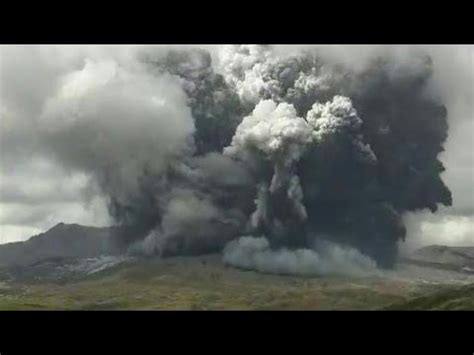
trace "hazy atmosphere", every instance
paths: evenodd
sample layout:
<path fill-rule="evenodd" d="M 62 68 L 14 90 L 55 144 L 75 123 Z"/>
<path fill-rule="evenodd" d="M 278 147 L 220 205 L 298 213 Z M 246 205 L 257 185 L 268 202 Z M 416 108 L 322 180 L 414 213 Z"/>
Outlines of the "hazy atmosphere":
<path fill-rule="evenodd" d="M 221 251 L 228 264 L 263 271 L 311 274 L 345 270 L 352 273 L 373 271 L 378 263 L 389 267 L 399 248 L 402 253 L 424 245 L 439 244 L 454 246 L 474 245 L 474 123 L 473 118 L 474 46 L 441 46 L 0 46 L 0 244 L 25 240 L 62 222 L 93 226 L 124 225 L 135 231 L 123 239 L 129 253 L 136 255 L 182 255 Z"/>

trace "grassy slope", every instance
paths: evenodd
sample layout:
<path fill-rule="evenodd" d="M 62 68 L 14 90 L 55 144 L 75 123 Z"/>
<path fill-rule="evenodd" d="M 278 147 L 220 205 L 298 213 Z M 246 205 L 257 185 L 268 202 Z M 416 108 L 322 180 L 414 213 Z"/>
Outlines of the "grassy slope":
<path fill-rule="evenodd" d="M 405 305 L 414 306 L 408 302 L 430 290 L 428 285 L 422 290 L 407 283 L 378 279 L 352 279 L 340 277 L 310 278 L 286 277 L 247 272 L 225 267 L 213 256 L 201 258 L 177 258 L 173 260 L 147 260 L 129 265 L 125 265 L 79 280 L 62 283 L 54 282 L 30 282 L 0 284 L 0 309 L 197 309 L 378 309 L 396 305 Z"/>
<path fill-rule="evenodd" d="M 399 304 L 394 304 L 386 309 L 399 310 L 474 310 L 474 285 L 468 285 L 470 286 L 457 287 L 453 287 L 427 294 Z"/>

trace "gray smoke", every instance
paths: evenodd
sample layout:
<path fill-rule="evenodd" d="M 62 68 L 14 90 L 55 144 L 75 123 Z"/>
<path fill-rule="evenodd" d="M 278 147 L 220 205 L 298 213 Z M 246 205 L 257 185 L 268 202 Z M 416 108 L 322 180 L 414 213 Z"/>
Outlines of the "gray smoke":
<path fill-rule="evenodd" d="M 117 245 L 129 253 L 162 256 L 205 253 L 225 250 L 224 257 L 229 264 L 267 272 L 310 274 L 341 273 L 371 271 L 374 259 L 378 266 L 391 267 L 397 260 L 398 242 L 407 236 L 403 218 L 407 212 L 428 210 L 435 212 L 439 205 L 452 205 L 451 193 L 440 177 L 445 168 L 438 158 L 447 137 L 447 111 L 432 81 L 435 65 L 424 51 L 395 51 L 376 49 L 368 53 L 355 49 L 345 56 L 335 48 L 310 47 L 228 46 L 218 48 L 121 46 L 117 47 L 3 47 L 0 69 L 2 171 L 6 171 L 26 156 L 39 157 L 59 166 L 64 175 L 82 174 L 88 201 L 98 196 L 106 205 L 109 216 L 122 227 L 116 237 Z"/>
<path fill-rule="evenodd" d="M 230 242 L 224 249 L 223 259 L 227 264 L 248 270 L 255 270 L 266 273 L 273 273 L 287 275 L 296 275 L 315 276 L 331 274 L 339 274 L 355 276 L 366 276 L 370 274 L 376 275 L 376 265 L 373 260 L 354 249 L 346 246 L 342 246 L 325 241 L 320 241 L 318 249 L 316 250 L 306 248 L 291 250 L 286 248 L 272 249 L 267 239 L 263 237 L 256 237 L 246 236 Z"/>

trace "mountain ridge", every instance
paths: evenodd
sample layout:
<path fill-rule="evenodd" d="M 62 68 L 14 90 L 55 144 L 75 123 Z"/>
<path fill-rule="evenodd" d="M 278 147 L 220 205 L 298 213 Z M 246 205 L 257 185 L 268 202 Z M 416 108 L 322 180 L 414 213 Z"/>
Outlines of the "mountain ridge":
<path fill-rule="evenodd" d="M 101 255 L 115 255 L 121 251 L 115 240 L 116 231 L 118 227 L 96 227 L 84 226 L 77 224 L 67 224 L 60 222 L 45 232 L 35 235 L 24 241 L 13 242 L 0 245 L 0 265 L 27 265 L 37 263 L 47 259 L 62 258 L 80 258 L 95 257 Z"/>

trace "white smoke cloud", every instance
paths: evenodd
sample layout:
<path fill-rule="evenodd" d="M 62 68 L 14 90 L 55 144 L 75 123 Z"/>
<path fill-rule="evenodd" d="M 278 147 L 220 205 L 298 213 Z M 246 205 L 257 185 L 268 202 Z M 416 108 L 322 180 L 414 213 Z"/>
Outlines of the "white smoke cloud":
<path fill-rule="evenodd" d="M 321 143 L 335 135 L 343 135 L 350 136 L 354 145 L 359 152 L 361 156 L 365 160 L 372 163 L 376 161 L 376 157 L 369 145 L 363 142 L 363 137 L 361 131 L 362 121 L 358 116 L 356 110 L 352 107 L 352 103 L 349 98 L 341 96 L 335 96 L 332 101 L 323 104 L 315 103 L 307 114 L 307 120 L 314 130 L 313 137 L 317 143 Z"/>
<path fill-rule="evenodd" d="M 245 160 L 253 156 L 254 150 L 263 153 L 265 159 L 270 160 L 274 166 L 274 173 L 269 187 L 265 182 L 261 183 L 256 203 L 256 209 L 251 218 L 251 223 L 254 228 L 266 219 L 267 194 L 265 188 L 270 194 L 287 185 L 287 197 L 291 201 L 293 209 L 302 221 L 307 218 L 306 210 L 302 202 L 303 194 L 298 177 L 289 171 L 302 155 L 307 145 L 312 142 L 312 129 L 305 120 L 298 116 L 293 106 L 285 103 L 276 104 L 273 100 L 265 100 L 258 103 L 251 115 L 244 118 L 238 127 L 229 147 L 225 148 L 224 153 L 231 156 L 240 157 Z"/>
<path fill-rule="evenodd" d="M 285 165 L 289 165 L 296 160 L 302 155 L 305 145 L 311 142 L 311 129 L 303 118 L 298 117 L 293 106 L 285 103 L 277 104 L 271 100 L 265 100 L 258 103 L 251 115 L 244 118 L 240 125 L 239 125 L 233 138 L 231 146 L 225 149 L 225 153 L 234 156 L 241 154 L 245 157 L 245 153 L 256 149 L 272 160 L 278 160 L 282 159 Z"/>
<path fill-rule="evenodd" d="M 263 46 L 249 45 L 239 46 L 224 46 L 218 53 L 218 67 L 223 73 L 227 81 L 234 86 L 241 99 L 250 103 L 257 104 L 261 97 L 263 91 L 269 88 L 269 84 L 264 81 L 262 77 L 266 68 L 265 62 L 270 59 L 270 53 Z"/>
<path fill-rule="evenodd" d="M 158 77 L 149 75 L 137 59 L 137 54 L 144 49 L 139 46 L 0 46 L 0 173 L 1 235 L 3 242 L 30 237 L 30 231 L 44 231 L 59 222 L 99 225 L 111 224 L 105 201 L 96 185 L 106 179 L 108 191 L 124 198 L 137 192 L 140 172 L 161 173 L 172 158 L 184 149 L 193 149 L 189 139 L 195 129 L 189 108 L 186 103 L 187 98 L 176 78 L 164 75 Z M 165 52 L 165 48 L 157 47 L 156 52 Z"/>
<path fill-rule="evenodd" d="M 90 171 L 102 177 L 107 170 L 110 187 L 114 189 L 114 196 L 138 191 L 138 180 L 145 167 L 151 174 L 159 174 L 165 170 L 169 160 L 188 147 L 189 140 L 194 130 L 194 124 L 189 109 L 186 105 L 186 98 L 180 86 L 170 77 L 155 77 L 121 67 L 114 61 L 96 62 L 87 60 L 83 69 L 67 74 L 63 79 L 57 94 L 46 102 L 39 120 L 46 145 L 63 164 L 84 171 Z"/>
<path fill-rule="evenodd" d="M 309 276 L 335 274 L 358 276 L 376 275 L 376 266 L 374 261 L 358 252 L 354 249 L 337 245 L 332 243 L 327 242 L 319 244 L 319 250 L 307 249 L 300 249 L 292 250 L 284 248 L 278 249 L 271 249 L 268 240 L 263 237 L 256 237 L 246 236 L 232 241 L 224 248 L 223 259 L 225 263 L 244 269 L 253 270 L 266 273 L 271 273 L 289 275 L 300 275 Z"/>

